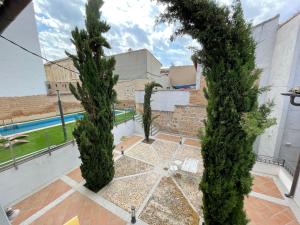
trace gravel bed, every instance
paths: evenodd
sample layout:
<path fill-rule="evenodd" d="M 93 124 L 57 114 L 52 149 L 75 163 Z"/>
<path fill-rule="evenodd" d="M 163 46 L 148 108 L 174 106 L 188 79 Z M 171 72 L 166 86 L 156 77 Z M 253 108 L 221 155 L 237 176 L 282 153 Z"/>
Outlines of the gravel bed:
<path fill-rule="evenodd" d="M 120 207 L 129 212 L 131 211 L 131 206 L 135 206 L 137 210 L 141 205 L 158 178 L 160 176 L 155 173 L 148 173 L 150 174 L 141 175 L 129 178 L 114 181 L 106 187 L 108 188 L 102 193 L 101 192 L 101 196 L 115 204 Z"/>
<path fill-rule="evenodd" d="M 132 175 L 145 172 L 153 169 L 153 166 L 149 164 L 145 163 L 135 159 L 131 158 L 127 156 L 122 156 L 120 159 L 115 162 L 115 177 L 120 177 Z"/>
<path fill-rule="evenodd" d="M 171 160 L 172 157 L 175 152 L 177 147 L 177 143 L 168 142 L 157 140 L 151 146 L 155 149 L 159 156 L 161 160 Z"/>
<path fill-rule="evenodd" d="M 199 216 L 192 208 L 189 204 L 186 199 L 171 178 L 164 177 L 149 200 L 146 206 L 140 215 L 140 219 L 141 219 L 150 225 L 199 225 Z"/>
<path fill-rule="evenodd" d="M 156 152 L 152 148 L 151 149 L 149 144 L 140 143 L 131 149 L 127 152 L 125 154 L 133 157 L 147 162 L 151 164 L 155 165 L 159 163 L 159 158 Z"/>
<path fill-rule="evenodd" d="M 176 173 L 173 177 L 182 190 L 196 210 L 201 217 L 203 215 L 201 207 L 202 207 L 202 193 L 199 189 L 199 184 L 201 179 L 200 177 L 192 176 L 189 174 L 182 172 L 178 172 L 180 173 Z"/>

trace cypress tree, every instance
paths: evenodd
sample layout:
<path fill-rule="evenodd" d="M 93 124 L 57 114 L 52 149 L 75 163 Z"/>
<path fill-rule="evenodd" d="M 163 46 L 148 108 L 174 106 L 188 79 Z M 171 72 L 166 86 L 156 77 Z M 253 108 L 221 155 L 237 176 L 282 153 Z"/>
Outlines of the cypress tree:
<path fill-rule="evenodd" d="M 104 21 L 100 20 L 101 13 L 99 11 L 103 4 L 103 0 L 88 0 L 86 7 L 86 22 L 85 20 L 86 29 L 79 30 L 77 27 L 72 32 L 72 43 L 75 44 L 77 55 L 66 54 L 72 58 L 74 65 L 80 73 L 79 77 L 81 82 L 75 86 L 71 84 L 70 89 L 74 96 L 80 101 L 86 112 L 83 119 L 79 120 L 73 134 L 76 140 L 79 150 L 82 163 L 80 167 L 83 177 L 86 181 L 86 187 L 95 192 L 98 191 L 112 180 L 114 175 L 114 169 L 113 156 L 112 152 L 114 147 L 113 142 L 114 140 L 112 132 L 113 126 L 113 113 L 112 106 L 116 99 L 116 93 L 113 88 L 117 82 L 118 76 L 113 75 L 115 60 L 113 57 L 107 58 L 104 54 L 104 48 L 110 49 L 110 45 L 102 35 L 110 30 L 110 26 Z"/>
<path fill-rule="evenodd" d="M 207 87 L 204 91 L 208 99 L 207 116 L 204 135 L 202 139 L 202 154 L 204 161 L 204 171 L 200 187 L 203 193 L 203 211 L 206 225 L 246 225 L 248 222 L 243 207 L 244 196 L 251 192 L 252 178 L 250 173 L 255 161 L 255 156 L 252 150 L 255 139 L 266 128 L 274 124 L 274 120 L 268 119 L 271 103 L 259 106 L 257 100 L 258 96 L 261 91 L 258 87 L 256 82 L 259 77 L 260 72 L 255 66 L 255 43 L 251 35 L 251 25 L 245 22 L 240 1 L 235 1 L 231 7 L 218 5 L 215 0 L 158 0 L 167 5 L 166 11 L 161 17 L 161 21 L 174 22 L 181 24 L 174 36 L 187 34 L 200 43 L 203 49 L 195 51 L 194 58 L 197 62 L 202 64 L 207 83 Z"/>
<path fill-rule="evenodd" d="M 152 82 L 145 85 L 144 105 L 143 112 L 143 125 L 146 142 L 149 142 L 149 138 L 150 134 L 151 125 L 153 121 L 156 117 L 152 118 L 151 99 L 151 97 L 153 93 L 153 89 L 156 87 L 162 87 L 159 83 L 153 82 Z"/>

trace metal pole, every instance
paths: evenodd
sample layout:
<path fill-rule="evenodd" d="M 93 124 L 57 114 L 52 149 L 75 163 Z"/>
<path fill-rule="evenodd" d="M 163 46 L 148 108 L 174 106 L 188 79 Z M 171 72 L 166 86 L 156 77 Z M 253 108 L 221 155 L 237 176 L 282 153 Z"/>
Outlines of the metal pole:
<path fill-rule="evenodd" d="M 65 125 L 64 116 L 62 104 L 60 98 L 60 94 L 59 90 L 57 90 L 58 102 L 59 109 L 60 113 L 61 121 L 63 130 L 64 138 L 65 143 L 67 140 L 67 134 Z"/>
<path fill-rule="evenodd" d="M 134 206 L 132 206 L 131 209 L 131 224 L 135 224 L 136 222 L 136 211 L 134 210 L 136 210 Z"/>
<path fill-rule="evenodd" d="M 9 139 L 9 146 L 11 154 L 11 155 L 15 169 L 18 169 L 16 161 L 16 158 L 15 153 L 13 149 L 11 141 Z"/>
<path fill-rule="evenodd" d="M 298 182 L 298 181 L 300 174 L 300 155 L 299 153 L 298 160 L 298 161 L 296 169 L 294 175 L 292 184 L 291 189 L 289 194 L 285 194 L 286 197 L 293 198 L 295 194 L 296 189 Z"/>
<path fill-rule="evenodd" d="M 48 146 L 48 152 L 51 157 L 51 146 L 50 146 L 48 133 L 46 130 L 44 134 L 45 134 L 45 140 Z"/>

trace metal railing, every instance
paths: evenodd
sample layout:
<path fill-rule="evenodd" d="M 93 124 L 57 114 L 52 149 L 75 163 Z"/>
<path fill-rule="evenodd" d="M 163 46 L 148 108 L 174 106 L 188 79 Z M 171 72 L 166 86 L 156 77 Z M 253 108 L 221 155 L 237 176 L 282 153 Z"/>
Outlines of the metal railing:
<path fill-rule="evenodd" d="M 268 164 L 277 165 L 282 167 L 286 169 L 291 176 L 294 176 L 295 172 L 295 168 L 294 168 L 287 163 L 285 159 L 278 158 L 262 155 L 256 155 L 256 161 Z"/>
<path fill-rule="evenodd" d="M 0 164 L 0 172 L 7 170 L 14 167 L 17 169 L 17 166 L 34 159 L 47 154 L 51 155 L 51 153 L 63 147 L 67 146 L 71 144 L 75 145 L 75 140 L 71 140 L 61 144 L 57 145 L 50 146 L 46 148 L 39 150 L 23 156 L 19 157 L 14 160 L 12 159 L 8 161 L 4 162 Z"/>

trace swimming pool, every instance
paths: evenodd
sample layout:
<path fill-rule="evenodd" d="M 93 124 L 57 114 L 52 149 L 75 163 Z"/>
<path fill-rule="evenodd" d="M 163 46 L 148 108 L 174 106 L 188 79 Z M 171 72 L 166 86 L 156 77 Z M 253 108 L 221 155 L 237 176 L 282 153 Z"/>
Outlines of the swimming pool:
<path fill-rule="evenodd" d="M 59 125 L 61 124 L 61 120 L 60 116 L 55 116 L 57 117 L 52 117 L 44 119 L 31 121 L 22 123 L 18 123 L 10 125 L 0 127 L 0 134 L 3 136 L 15 134 L 17 133 L 28 132 L 33 130 L 45 128 L 51 126 Z M 68 114 L 64 116 L 65 122 L 65 123 L 72 122 L 83 117 L 83 112 L 80 113 Z M 114 111 L 115 115 L 120 115 L 126 112 L 124 111 L 126 110 L 116 110 Z"/>

